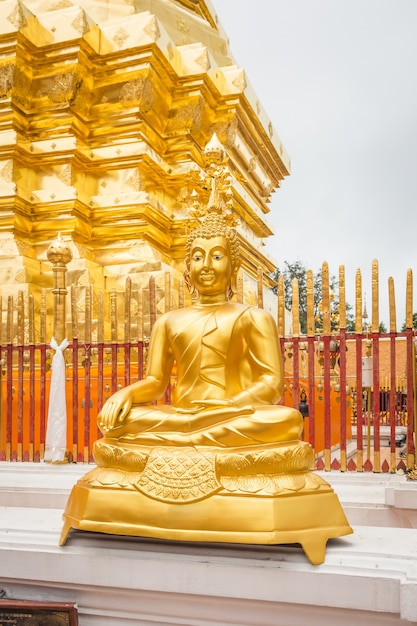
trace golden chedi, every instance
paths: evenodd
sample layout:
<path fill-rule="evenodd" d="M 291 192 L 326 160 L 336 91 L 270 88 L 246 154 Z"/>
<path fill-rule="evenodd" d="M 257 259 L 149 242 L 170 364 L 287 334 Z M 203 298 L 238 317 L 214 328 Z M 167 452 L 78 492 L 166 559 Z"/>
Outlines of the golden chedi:
<path fill-rule="evenodd" d="M 263 310 L 230 301 L 240 261 L 237 233 L 225 214 L 224 197 L 228 187 L 224 153 L 212 145 L 206 152 L 212 184 L 206 215 L 188 237 L 186 253 L 186 281 L 195 299 L 190 307 L 169 312 L 159 318 L 152 331 L 146 377 L 118 391 L 107 400 L 97 420 L 104 437 L 96 442 L 94 452 L 97 467 L 84 476 L 73 489 L 65 510 L 61 544 L 65 543 L 71 527 L 106 533 L 183 540 L 263 544 L 301 543 L 311 563 L 323 562 L 327 539 L 352 533 L 335 493 L 326 482 L 311 471 L 313 452 L 310 445 L 299 440 L 303 424 L 301 415 L 296 409 L 278 405 L 283 392 L 283 371 L 276 326 L 272 317 Z M 177 369 L 177 380 L 170 405 L 156 404 L 169 384 L 174 362 Z"/>
<path fill-rule="evenodd" d="M 265 297 L 272 282 L 269 276 L 276 267 L 263 245 L 272 232 L 268 219 L 271 196 L 290 173 L 290 159 L 250 83 L 244 69 L 235 63 L 226 34 L 209 0 L 4 0 L 0 2 L 0 94 L 1 112 L 0 142 L 0 282 L 3 299 L 34 296 L 34 319 L 37 323 L 47 288 L 47 339 L 53 328 L 51 296 L 55 273 L 47 259 L 47 250 L 60 231 L 74 254 L 66 275 L 80 319 L 79 330 L 82 334 L 85 293 L 91 284 L 95 301 L 103 290 L 106 303 L 113 291 L 123 292 L 128 276 L 134 290 L 147 289 L 151 275 L 156 281 L 163 298 L 167 271 L 175 283 L 181 279 L 187 221 L 182 208 L 195 162 L 200 160 L 200 151 L 215 131 L 228 148 L 239 181 L 235 189 L 235 209 L 241 220 L 242 269 L 246 286 L 255 282 L 258 268 L 262 268 Z M 257 287 L 247 287 L 246 299 L 256 299 Z M 73 332 L 69 306 L 67 324 L 69 340 Z M 145 312 L 145 330 L 147 334 L 149 315 Z"/>

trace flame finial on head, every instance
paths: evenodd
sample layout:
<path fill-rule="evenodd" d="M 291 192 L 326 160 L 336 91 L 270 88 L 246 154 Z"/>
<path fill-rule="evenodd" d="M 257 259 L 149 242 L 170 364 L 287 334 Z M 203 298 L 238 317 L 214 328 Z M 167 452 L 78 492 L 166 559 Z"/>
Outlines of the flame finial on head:
<path fill-rule="evenodd" d="M 197 191 L 193 190 L 192 195 L 194 210 L 192 214 L 197 219 L 187 238 L 186 249 L 186 262 L 188 269 L 190 265 L 190 254 L 193 241 L 198 237 L 209 239 L 216 236 L 223 236 L 227 239 L 232 265 L 237 268 L 239 262 L 239 242 L 236 230 L 237 218 L 229 212 L 233 206 L 233 192 L 231 187 L 232 179 L 227 165 L 228 159 L 227 153 L 215 133 L 203 151 L 206 166 L 203 184 L 206 189 L 210 189 L 210 195 L 207 203 L 204 207 L 199 204 Z"/>

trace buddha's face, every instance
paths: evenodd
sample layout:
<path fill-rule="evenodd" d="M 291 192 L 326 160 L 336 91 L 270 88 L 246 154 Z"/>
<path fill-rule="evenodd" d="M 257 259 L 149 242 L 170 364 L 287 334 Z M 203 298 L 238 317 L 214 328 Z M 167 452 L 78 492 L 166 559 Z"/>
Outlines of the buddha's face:
<path fill-rule="evenodd" d="M 191 251 L 190 274 L 191 281 L 199 293 L 203 295 L 218 295 L 226 292 L 231 282 L 231 278 L 233 270 L 227 241 L 225 237 L 221 236 L 217 236 L 207 239 L 198 237 L 193 242 Z"/>

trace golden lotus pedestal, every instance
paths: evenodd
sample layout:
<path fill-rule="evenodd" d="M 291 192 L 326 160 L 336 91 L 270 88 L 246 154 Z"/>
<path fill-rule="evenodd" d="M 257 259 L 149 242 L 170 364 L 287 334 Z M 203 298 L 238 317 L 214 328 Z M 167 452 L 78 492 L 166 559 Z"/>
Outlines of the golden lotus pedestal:
<path fill-rule="evenodd" d="M 308 469 L 311 465 L 312 450 L 308 444 L 302 442 L 247 449 L 206 449 L 168 447 L 149 449 L 139 447 L 117 446 L 110 440 L 103 439 L 96 443 L 95 456 L 98 466 L 85 475 L 72 489 L 63 517 L 64 524 L 59 545 L 64 545 L 71 528 L 102 533 L 186 541 L 256 544 L 300 544 L 312 564 L 323 563 L 328 539 L 346 535 L 352 532 L 338 499 L 330 485 L 319 476 Z"/>

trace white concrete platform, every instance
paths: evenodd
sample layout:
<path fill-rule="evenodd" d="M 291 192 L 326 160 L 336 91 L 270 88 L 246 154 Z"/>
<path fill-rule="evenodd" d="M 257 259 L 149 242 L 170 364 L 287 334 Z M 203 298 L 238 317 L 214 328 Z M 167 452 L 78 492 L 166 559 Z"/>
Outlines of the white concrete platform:
<path fill-rule="evenodd" d="M 62 526 L 61 516 L 70 488 L 89 467 L 81 465 L 10 464 L 0 463 L 0 586 L 10 598 L 20 599 L 77 602 L 80 626 L 172 625 L 211 626 L 297 626 L 303 624 L 341 626 L 417 624 L 417 484 L 397 475 L 323 474 L 337 492 L 355 532 L 347 537 L 329 541 L 324 565 L 316 566 L 310 564 L 299 546 L 251 546 L 216 544 L 177 543 L 109 536 L 72 531 L 66 546 L 59 548 L 58 541 Z M 367 525 L 367 520 L 380 519 L 386 523 Z M 352 516 L 362 521 L 361 526 L 353 521 Z M 393 519 L 400 527 L 388 526 Z"/>

